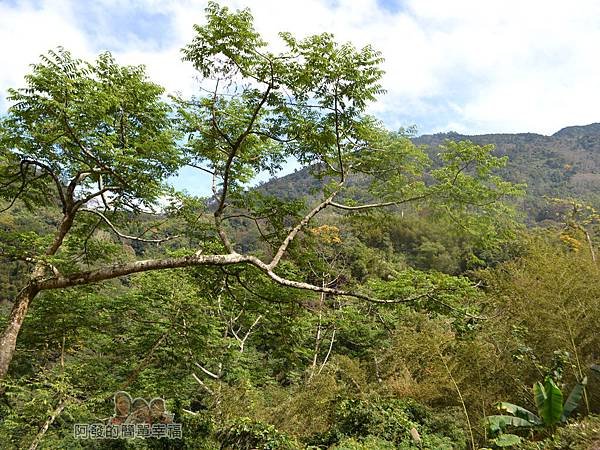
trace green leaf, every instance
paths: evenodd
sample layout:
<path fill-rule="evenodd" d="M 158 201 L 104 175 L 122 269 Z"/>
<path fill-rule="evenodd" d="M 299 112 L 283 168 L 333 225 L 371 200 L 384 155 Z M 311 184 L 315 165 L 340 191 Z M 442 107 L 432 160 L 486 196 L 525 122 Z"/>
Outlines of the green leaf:
<path fill-rule="evenodd" d="M 561 419 L 563 411 L 563 396 L 561 391 L 551 377 L 546 377 L 543 388 L 539 382 L 534 386 L 534 395 L 536 398 L 536 404 L 539 405 L 538 398 L 543 398 L 540 394 L 540 386 L 543 393 L 544 400 L 538 412 L 545 425 L 550 426 L 556 424 Z"/>
<path fill-rule="evenodd" d="M 502 430 L 509 426 L 520 428 L 533 428 L 536 424 L 529 421 L 525 419 L 518 417 L 506 415 L 493 415 L 486 417 L 487 424 L 491 431 L 495 431 Z"/>
<path fill-rule="evenodd" d="M 499 409 L 515 416 L 529 421 L 536 424 L 541 424 L 540 418 L 528 410 L 524 408 L 514 404 L 506 402 L 501 402 L 497 404 L 498 409 Z"/>
<path fill-rule="evenodd" d="M 533 387 L 533 391 L 535 403 L 539 415 L 541 413 L 547 400 L 547 396 L 544 387 L 541 382 L 536 382 Z"/>
<path fill-rule="evenodd" d="M 584 379 L 574 387 L 564 404 L 561 420 L 566 421 L 569 416 L 578 406 L 580 402 L 584 392 L 585 386 L 587 383 L 587 377 L 584 377 Z"/>

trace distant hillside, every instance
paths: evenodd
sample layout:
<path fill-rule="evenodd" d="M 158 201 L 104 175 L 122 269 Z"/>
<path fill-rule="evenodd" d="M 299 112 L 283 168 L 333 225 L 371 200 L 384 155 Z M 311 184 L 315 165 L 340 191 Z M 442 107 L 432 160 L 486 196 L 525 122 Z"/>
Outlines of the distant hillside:
<path fill-rule="evenodd" d="M 587 200 L 596 204 L 600 203 L 600 122 L 588 125 L 567 127 L 549 136 L 531 133 L 506 134 L 464 135 L 452 132 L 421 136 L 414 139 L 415 144 L 427 146 L 431 153 L 435 153 L 437 148 L 447 140 L 469 140 L 481 145 L 494 143 L 496 155 L 509 157 L 509 164 L 501 175 L 513 182 L 526 183 L 528 194 L 522 206 L 531 220 L 537 221 L 546 220 L 543 203 L 543 197 L 574 197 Z M 272 193 L 284 196 L 299 196 L 310 195 L 311 189 L 319 183 L 309 175 L 307 168 L 265 184 L 263 188 Z"/>

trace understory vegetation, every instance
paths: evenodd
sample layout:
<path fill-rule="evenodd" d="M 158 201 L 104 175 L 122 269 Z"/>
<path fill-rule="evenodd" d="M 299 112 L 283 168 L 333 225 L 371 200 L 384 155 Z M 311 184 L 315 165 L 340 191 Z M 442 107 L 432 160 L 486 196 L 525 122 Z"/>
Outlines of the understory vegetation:
<path fill-rule="evenodd" d="M 328 33 L 299 40 L 282 32 L 281 54 L 273 51 L 254 29 L 249 11 L 231 11 L 211 2 L 193 41 L 183 51 L 184 61 L 193 64 L 204 83 L 195 97 L 166 96 L 161 87 L 148 80 L 142 67 L 119 66 L 108 53 L 91 62 L 80 61 L 63 48 L 44 56 L 25 79 L 25 87 L 10 91 L 11 109 L 0 119 L 0 377 L 0 448 L 5 449 L 414 449 L 600 449 L 600 270 L 598 265 L 599 217 L 593 205 L 569 199 L 537 197 L 553 214 L 542 226 L 524 225 L 517 206 L 528 188 L 500 177 L 508 161 L 491 147 L 461 140 L 428 150 L 414 144 L 405 130 L 391 132 L 364 111 L 381 94 L 381 56 L 373 48 L 339 44 Z M 181 438 L 81 439 L 73 433 L 77 424 L 107 424 L 114 418 L 116 393 L 124 391 L 133 398 L 164 399 L 173 423 L 182 424 Z M 293 159 L 310 172 L 320 190 L 305 195 L 279 196 L 249 184 L 260 172 L 276 174 L 283 163 Z M 169 178 L 187 165 L 213 181 L 211 196 L 197 198 L 168 185 Z"/>

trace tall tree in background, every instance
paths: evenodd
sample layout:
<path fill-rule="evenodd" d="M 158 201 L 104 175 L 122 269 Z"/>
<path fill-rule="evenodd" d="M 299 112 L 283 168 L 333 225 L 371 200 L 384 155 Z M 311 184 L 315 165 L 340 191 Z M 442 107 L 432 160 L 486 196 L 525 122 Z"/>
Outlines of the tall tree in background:
<path fill-rule="evenodd" d="M 441 164 L 430 170 L 428 157 L 403 134 L 387 132 L 377 120 L 365 114 L 365 107 L 381 93 L 381 55 L 369 46 L 359 50 L 348 44 L 338 45 L 329 33 L 298 40 L 288 33 L 280 34 L 285 50 L 275 54 L 255 30 L 248 10 L 234 12 L 210 2 L 205 25 L 195 27 L 196 37 L 183 51 L 185 60 L 192 63 L 203 79 L 200 96 L 174 99 L 170 106 L 163 99 L 163 89 L 148 80 L 142 67 L 120 67 L 109 54 L 102 54 L 94 64 L 73 58 L 68 51 L 52 52 L 32 69 L 24 88 L 10 91 L 11 108 L 0 123 L 0 192 L 7 210 L 20 202 L 31 208 L 56 205 L 60 217 L 53 233 L 47 236 L 2 232 L 0 253 L 3 260 L 22 260 L 29 266 L 27 280 L 17 296 L 0 339 L 0 378 L 7 373 L 25 315 L 32 300 L 39 292 L 95 283 L 144 271 L 207 265 L 250 264 L 282 286 L 376 301 L 368 293 L 350 292 L 284 277 L 280 264 L 296 238 L 316 215 L 328 208 L 358 212 L 410 202 L 427 202 L 456 217 L 482 211 L 488 214 L 474 231 L 493 233 L 493 214 L 500 198 L 518 191 L 491 173 L 506 162 L 489 154 L 491 149 L 464 142 L 448 144 L 439 156 Z M 162 209 L 187 219 L 190 247 L 177 257 L 165 253 L 152 259 L 113 260 L 103 256 L 80 258 L 86 243 L 97 227 L 104 227 L 124 239 L 159 244 L 175 237 L 131 236 L 117 227 L 116 220 L 126 213 L 129 229 L 166 199 L 179 200 L 178 207 Z M 321 199 L 309 208 L 249 191 L 244 186 L 260 171 L 276 172 L 290 157 L 313 169 L 325 181 Z M 193 201 L 167 187 L 166 179 L 187 164 L 212 178 L 213 195 L 203 208 L 187 208 Z M 269 229 L 272 251 L 260 255 L 242 252 L 228 233 L 228 222 L 240 216 Z M 374 203 L 357 205 L 348 191 L 348 179 L 357 174 L 369 175 Z M 204 223 L 201 237 L 191 231 L 198 221 Z"/>

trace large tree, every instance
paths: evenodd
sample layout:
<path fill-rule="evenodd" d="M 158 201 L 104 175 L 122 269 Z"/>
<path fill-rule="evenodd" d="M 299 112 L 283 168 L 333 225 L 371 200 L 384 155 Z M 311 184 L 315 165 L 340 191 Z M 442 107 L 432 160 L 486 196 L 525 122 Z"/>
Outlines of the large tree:
<path fill-rule="evenodd" d="M 298 40 L 288 33 L 280 33 L 283 51 L 274 52 L 254 29 L 252 17 L 248 10 L 234 12 L 210 2 L 205 25 L 195 27 L 196 37 L 183 51 L 184 60 L 192 63 L 201 77 L 200 94 L 191 98 L 172 97 L 167 103 L 162 88 L 149 81 L 142 67 L 119 66 L 109 54 L 103 54 L 93 63 L 81 61 L 62 49 L 44 56 L 25 79 L 25 87 L 10 91 L 11 107 L 0 123 L 0 186 L 5 210 L 23 204 L 30 208 L 56 208 L 58 220 L 52 233 L 40 236 L 3 230 L 0 250 L 2 259 L 27 263 L 27 277 L 15 300 L 0 339 L 0 378 L 6 375 L 15 350 L 17 338 L 30 303 L 39 292 L 91 284 L 144 271 L 197 266 L 253 265 L 280 285 L 336 295 L 349 295 L 369 301 L 379 301 L 367 292 L 350 292 L 285 277 L 279 267 L 298 236 L 315 216 L 327 208 L 355 212 L 413 202 L 426 202 L 441 208 L 459 220 L 462 213 L 491 212 L 500 198 L 516 190 L 491 173 L 505 161 L 491 156 L 490 148 L 464 143 L 448 143 L 433 170 L 425 153 L 401 133 L 389 132 L 364 110 L 382 91 L 381 55 L 369 46 L 359 50 L 349 44 L 339 45 L 329 33 Z M 152 211 L 182 216 L 196 232 L 186 242 L 195 244 L 176 256 L 155 251 L 153 259 L 108 260 L 102 257 L 81 259 L 82 248 L 96 228 L 103 227 L 126 240 L 160 244 L 177 237 L 157 235 L 134 236 L 117 227 L 125 214 L 129 231 L 137 221 L 144 222 Z M 282 163 L 292 158 L 309 167 L 323 182 L 320 200 L 308 207 L 263 195 L 245 186 L 261 171 L 276 172 Z M 202 206 L 168 187 L 166 180 L 186 164 L 212 179 L 213 195 Z M 230 238 L 230 220 L 244 218 L 259 227 L 272 249 L 262 254 L 245 252 Z M 373 202 L 361 205 L 354 200 L 348 182 L 358 173 L 369 178 Z M 164 207 L 170 200 L 176 207 Z"/>

